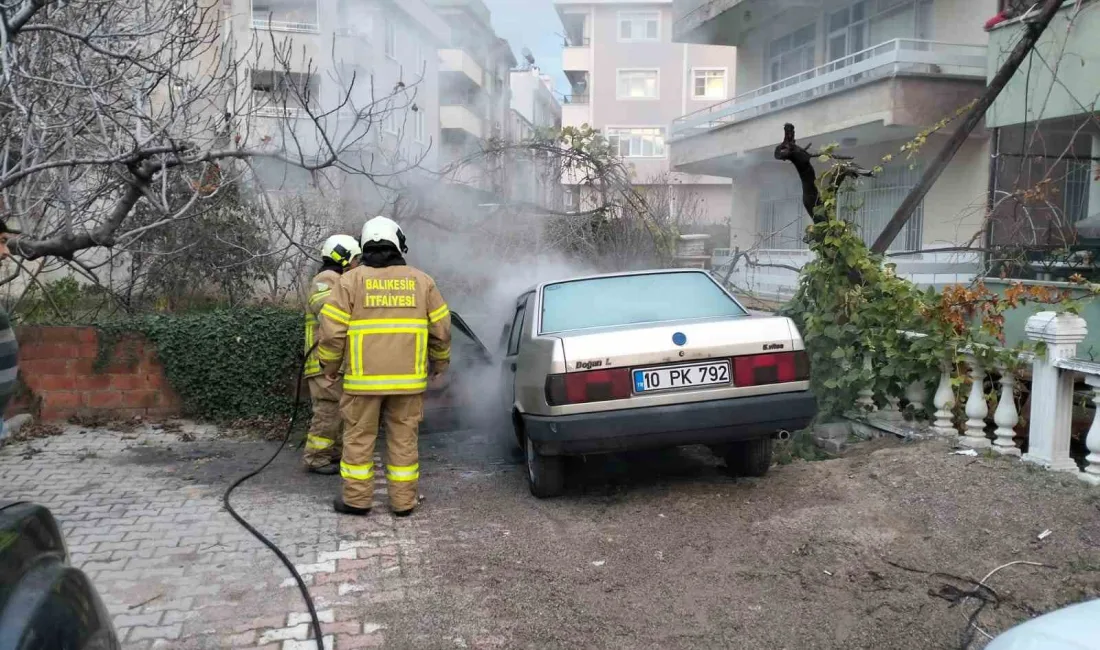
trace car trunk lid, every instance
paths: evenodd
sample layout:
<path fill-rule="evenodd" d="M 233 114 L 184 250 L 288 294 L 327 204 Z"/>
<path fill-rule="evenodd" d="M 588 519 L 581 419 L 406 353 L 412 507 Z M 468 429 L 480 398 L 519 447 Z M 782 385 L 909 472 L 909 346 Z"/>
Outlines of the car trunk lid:
<path fill-rule="evenodd" d="M 797 349 L 788 319 L 781 317 L 746 317 L 738 319 L 715 319 L 605 328 L 599 330 L 562 333 L 561 337 L 567 372 L 580 372 L 598 369 L 653 366 L 666 364 L 698 362 L 713 359 L 776 352 L 786 352 L 801 348 L 800 340 Z"/>

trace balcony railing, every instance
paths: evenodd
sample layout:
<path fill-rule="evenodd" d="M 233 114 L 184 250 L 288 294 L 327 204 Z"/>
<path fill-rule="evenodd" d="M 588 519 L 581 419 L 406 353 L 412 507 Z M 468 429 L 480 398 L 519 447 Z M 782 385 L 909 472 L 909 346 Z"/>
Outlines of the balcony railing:
<path fill-rule="evenodd" d="M 591 45 L 591 41 L 590 37 L 570 38 L 572 37 L 566 39 L 565 46 L 574 48 L 583 47 L 587 47 Z"/>
<path fill-rule="evenodd" d="M 316 22 L 302 22 L 294 21 L 274 20 L 263 17 L 253 16 L 252 21 L 252 29 L 302 33 L 315 33 L 319 32 L 319 24 Z"/>
<path fill-rule="evenodd" d="M 254 111 L 254 115 L 258 117 L 296 119 L 305 115 L 306 113 L 303 108 L 290 106 L 285 107 L 268 104 L 269 105 L 258 106 Z"/>
<path fill-rule="evenodd" d="M 799 74 L 778 81 L 676 119 L 672 126 L 673 139 L 687 137 L 843 91 L 876 80 L 904 74 L 987 78 L 986 46 L 955 44 L 907 39 L 895 39 Z"/>
<path fill-rule="evenodd" d="M 590 102 L 590 95 L 586 93 L 584 94 L 572 94 L 563 96 L 562 105 L 588 105 Z"/>

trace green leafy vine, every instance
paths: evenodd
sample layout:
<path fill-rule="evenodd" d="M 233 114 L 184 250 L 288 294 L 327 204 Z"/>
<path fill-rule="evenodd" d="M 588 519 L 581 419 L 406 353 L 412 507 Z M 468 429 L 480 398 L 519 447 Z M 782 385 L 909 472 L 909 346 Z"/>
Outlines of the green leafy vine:
<path fill-rule="evenodd" d="M 138 359 L 133 345 L 119 355 L 118 348 L 137 334 L 153 345 L 170 383 L 182 399 L 185 415 L 219 421 L 283 415 L 290 413 L 302 346 L 302 316 L 300 312 L 273 308 L 247 308 L 185 314 L 150 314 L 98 325 L 100 343 L 95 368 L 100 372 L 111 363 L 134 364 Z"/>

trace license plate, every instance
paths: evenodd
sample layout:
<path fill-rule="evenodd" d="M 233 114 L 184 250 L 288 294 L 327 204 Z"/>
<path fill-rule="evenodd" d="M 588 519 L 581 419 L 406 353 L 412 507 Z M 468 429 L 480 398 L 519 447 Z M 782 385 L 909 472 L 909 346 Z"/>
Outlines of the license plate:
<path fill-rule="evenodd" d="M 730 381 L 730 363 L 726 361 L 709 363 L 657 368 L 637 369 L 633 371 L 634 392 L 639 393 L 674 389 L 720 385 L 728 385 Z"/>

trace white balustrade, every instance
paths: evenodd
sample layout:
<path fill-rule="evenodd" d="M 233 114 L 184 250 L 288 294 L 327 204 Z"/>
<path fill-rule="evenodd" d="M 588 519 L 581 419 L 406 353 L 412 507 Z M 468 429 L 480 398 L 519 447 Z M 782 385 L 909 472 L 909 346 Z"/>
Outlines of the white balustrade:
<path fill-rule="evenodd" d="M 1015 427 L 1019 421 L 1019 415 L 1015 403 L 1015 376 L 1010 369 L 1002 367 L 1000 380 L 1001 390 L 999 402 L 994 414 L 994 421 L 997 426 L 992 448 L 995 452 L 1005 455 L 1011 455 L 1019 457 L 1022 452 L 1014 443 Z"/>
<path fill-rule="evenodd" d="M 1071 426 L 1075 373 L 1062 370 L 1058 363 L 1074 359 L 1077 347 L 1087 336 L 1087 325 L 1083 318 L 1069 313 L 1041 312 L 1029 318 L 1026 325 L 1027 337 L 1045 346 L 1045 354 L 1039 353 L 1033 360 L 1028 452 L 1022 456 L 1024 461 L 1034 463 L 1055 471 L 1079 471 L 1076 463 L 1070 456 Z"/>
<path fill-rule="evenodd" d="M 967 359 L 970 369 L 971 386 L 965 408 L 965 412 L 968 418 L 964 437 L 959 441 L 960 445 L 971 448 L 987 448 L 991 446 L 990 442 L 985 433 L 986 419 L 989 410 L 985 399 L 984 386 L 985 373 L 978 358 L 972 354 L 968 354 Z"/>
<path fill-rule="evenodd" d="M 865 412 L 870 412 L 875 410 L 874 394 L 872 388 L 868 387 L 859 391 L 859 396 L 855 403 Z M 871 357 L 868 353 L 863 360 L 863 366 L 868 376 L 872 375 L 873 370 Z"/>
<path fill-rule="evenodd" d="M 1037 354 L 1024 353 L 1018 358 L 1031 362 L 1031 381 L 1028 450 L 1024 455 L 1015 443 L 1016 430 L 1021 418 L 1016 406 L 1017 377 L 1011 367 L 1000 365 L 996 368 L 1000 390 L 992 417 L 996 427 L 992 442 L 986 433 L 990 407 L 986 399 L 984 384 L 987 372 L 972 349 L 962 350 L 967 362 L 970 387 L 965 407 L 967 417 L 964 434 L 960 439 L 954 421 L 955 392 L 953 382 L 954 362 L 944 360 L 933 399 L 934 411 L 931 428 L 936 435 L 957 440 L 961 447 L 989 448 L 996 453 L 1018 457 L 1051 470 L 1072 472 L 1086 482 L 1100 487 L 1100 363 L 1075 359 L 1078 345 L 1088 336 L 1087 323 L 1076 314 L 1042 311 L 1027 320 L 1026 335 L 1040 346 Z M 1087 451 L 1083 472 L 1071 455 L 1072 418 L 1075 382 L 1081 377 L 1089 384 L 1094 411 L 1093 420 L 1085 440 Z M 924 415 L 927 394 L 925 381 L 914 381 L 905 390 L 905 396 L 918 419 Z M 858 403 L 862 406 L 874 403 L 869 391 L 861 391 Z M 901 332 L 914 340 L 925 335 L 915 332 Z M 887 398 L 891 410 L 896 407 L 897 399 Z"/>
<path fill-rule="evenodd" d="M 926 414 L 927 409 L 926 405 L 927 399 L 927 389 L 924 381 L 918 380 L 911 383 L 906 390 L 905 396 L 913 412 L 914 417 L 918 419 L 923 419 Z"/>
<path fill-rule="evenodd" d="M 1088 375 L 1085 380 L 1094 393 L 1092 399 L 1095 409 L 1095 415 L 1086 438 L 1086 446 L 1089 452 L 1086 458 L 1086 465 L 1081 478 L 1095 485 L 1100 485 L 1100 375 Z"/>
<path fill-rule="evenodd" d="M 958 435 L 953 420 L 953 407 L 955 403 L 955 398 L 951 375 L 951 366 L 945 362 L 942 368 L 939 384 L 933 399 L 933 405 L 936 409 L 932 428 L 936 435 L 946 437 L 954 438 Z"/>

